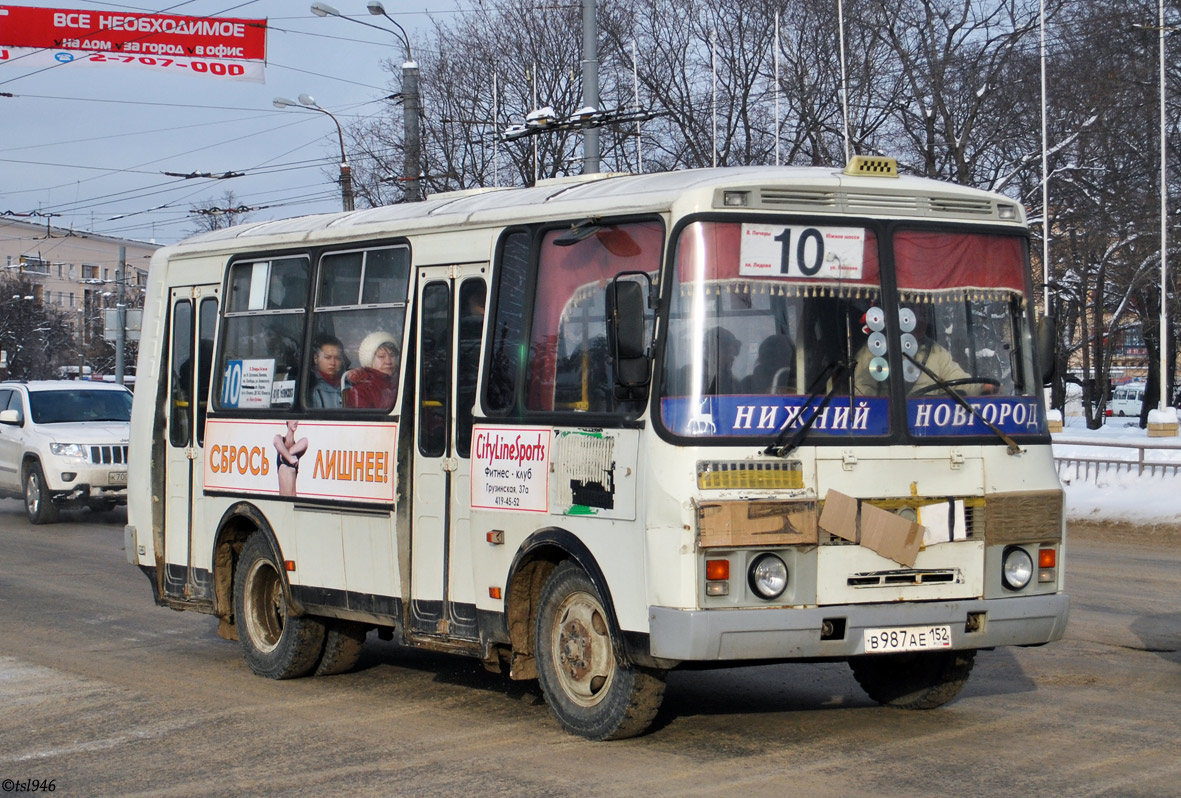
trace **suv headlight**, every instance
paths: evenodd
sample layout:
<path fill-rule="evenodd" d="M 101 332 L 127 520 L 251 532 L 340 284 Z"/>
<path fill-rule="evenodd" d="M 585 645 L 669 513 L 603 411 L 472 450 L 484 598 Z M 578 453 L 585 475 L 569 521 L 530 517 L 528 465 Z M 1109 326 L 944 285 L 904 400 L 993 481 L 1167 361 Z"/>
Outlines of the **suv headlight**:
<path fill-rule="evenodd" d="M 49 447 L 52 454 L 61 457 L 86 461 L 89 457 L 86 447 L 80 444 L 50 443 Z"/>

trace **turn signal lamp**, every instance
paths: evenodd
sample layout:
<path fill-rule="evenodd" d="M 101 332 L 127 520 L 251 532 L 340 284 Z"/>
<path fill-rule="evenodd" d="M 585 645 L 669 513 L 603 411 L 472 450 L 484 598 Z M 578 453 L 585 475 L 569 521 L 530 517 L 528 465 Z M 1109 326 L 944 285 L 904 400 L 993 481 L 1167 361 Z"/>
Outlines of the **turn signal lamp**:
<path fill-rule="evenodd" d="M 1038 556 L 1038 583 L 1051 583 L 1055 581 L 1056 554 L 1056 549 L 1052 548 L 1039 549 Z"/>
<path fill-rule="evenodd" d="M 713 597 L 729 595 L 729 560 L 706 560 L 706 595 Z"/>

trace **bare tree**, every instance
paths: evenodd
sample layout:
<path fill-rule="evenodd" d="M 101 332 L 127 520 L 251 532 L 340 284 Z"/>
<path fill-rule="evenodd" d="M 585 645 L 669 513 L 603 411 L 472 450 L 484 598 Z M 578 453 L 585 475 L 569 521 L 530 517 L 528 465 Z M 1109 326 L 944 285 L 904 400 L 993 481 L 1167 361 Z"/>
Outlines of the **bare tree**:
<path fill-rule="evenodd" d="M 58 366 L 78 361 L 69 321 L 58 307 L 45 305 L 36 299 L 37 293 L 35 284 L 26 278 L 12 275 L 0 275 L 0 348 L 7 353 L 7 376 L 14 379 L 44 379 L 53 377 Z"/>

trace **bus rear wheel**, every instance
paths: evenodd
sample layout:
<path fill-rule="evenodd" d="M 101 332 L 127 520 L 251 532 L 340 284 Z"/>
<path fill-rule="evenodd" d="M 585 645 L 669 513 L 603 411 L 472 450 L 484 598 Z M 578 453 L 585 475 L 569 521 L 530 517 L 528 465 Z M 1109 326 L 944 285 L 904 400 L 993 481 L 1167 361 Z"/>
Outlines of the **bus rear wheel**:
<path fill-rule="evenodd" d="M 552 712 L 567 731 L 593 740 L 623 739 L 641 734 L 651 725 L 659 709 L 665 686 L 662 672 L 643 669 L 625 662 L 616 650 L 609 618 L 597 590 L 585 572 L 572 561 L 565 561 L 554 570 L 543 585 L 535 625 L 535 655 L 540 683 Z"/>
<path fill-rule="evenodd" d="M 254 673 L 274 679 L 288 679 L 306 675 L 312 671 L 324 650 L 325 626 L 319 619 L 309 616 L 296 617 L 291 615 L 286 600 L 286 588 L 283 572 L 265 536 L 258 531 L 249 537 L 240 554 L 235 574 L 234 597 L 235 620 L 244 657 Z"/>
<path fill-rule="evenodd" d="M 360 658 L 369 627 L 357 622 L 341 620 L 332 620 L 327 622 L 323 651 L 314 671 L 314 676 L 325 676 L 341 674 L 352 670 Z"/>
<path fill-rule="evenodd" d="M 855 678 L 869 697 L 882 705 L 905 709 L 933 709 L 948 703 L 958 695 L 967 681 L 974 662 L 975 650 L 961 650 L 860 656 L 848 660 Z"/>

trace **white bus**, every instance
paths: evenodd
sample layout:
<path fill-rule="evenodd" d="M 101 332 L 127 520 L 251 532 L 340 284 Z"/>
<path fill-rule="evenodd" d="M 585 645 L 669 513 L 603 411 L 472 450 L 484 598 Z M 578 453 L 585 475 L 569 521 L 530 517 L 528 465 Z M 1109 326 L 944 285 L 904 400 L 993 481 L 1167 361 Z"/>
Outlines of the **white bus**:
<path fill-rule="evenodd" d="M 354 666 L 368 632 L 412 646 L 474 657 L 516 679 L 537 679 L 561 726 L 591 739 L 638 735 L 653 721 L 670 669 L 790 660 L 847 661 L 870 698 L 892 706 L 930 709 L 955 697 L 981 648 L 1044 644 L 1063 636 L 1069 608 L 1063 589 L 1063 504 L 1047 433 L 1023 208 L 1004 196 L 898 175 L 890 159 L 855 160 L 847 169 L 734 168 L 633 176 L 597 175 L 435 196 L 426 202 L 239 226 L 201 235 L 157 253 L 152 262 L 134 402 L 127 553 L 149 578 L 158 605 L 213 614 L 256 673 L 273 678 L 336 674 Z"/>

